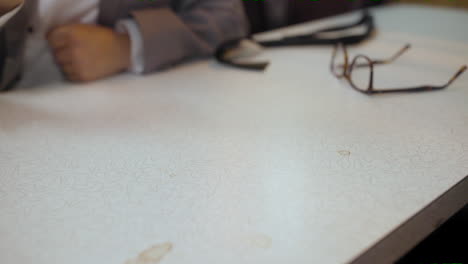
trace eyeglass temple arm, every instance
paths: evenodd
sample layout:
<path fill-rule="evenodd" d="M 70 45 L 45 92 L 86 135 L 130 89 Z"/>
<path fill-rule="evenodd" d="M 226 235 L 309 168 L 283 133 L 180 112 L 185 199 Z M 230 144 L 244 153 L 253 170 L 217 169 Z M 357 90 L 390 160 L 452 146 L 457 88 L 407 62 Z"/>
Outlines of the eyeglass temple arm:
<path fill-rule="evenodd" d="M 394 61 L 398 58 L 409 49 L 411 48 L 411 46 L 410 44 L 406 44 L 405 46 L 392 56 L 390 58 L 382 60 L 373 60 L 373 64 L 375 65 L 379 65 L 386 64 L 390 63 Z M 365 67 L 369 67 L 369 65 L 368 63 L 362 64 L 363 63 L 358 63 L 354 65 L 354 67 L 361 68 Z M 338 65 L 339 69 L 340 68 L 344 67 L 344 65 Z"/>
<path fill-rule="evenodd" d="M 406 44 L 405 46 L 392 56 L 391 57 L 387 59 L 373 60 L 373 64 L 376 65 L 388 64 L 394 61 L 411 48 L 411 46 L 410 44 Z M 370 65 L 366 64 L 356 64 L 355 67 L 367 67 Z"/>
<path fill-rule="evenodd" d="M 468 69 L 468 66 L 466 65 L 465 65 L 461 67 L 456 74 L 452 75 L 454 76 L 449 80 L 445 86 L 449 86 L 451 84 L 462 74 Z"/>
<path fill-rule="evenodd" d="M 407 88 L 393 89 L 374 90 L 366 91 L 363 92 L 371 94 L 380 93 L 387 93 L 408 92 L 418 92 L 422 91 L 441 90 L 446 88 L 450 85 L 463 73 L 468 69 L 467 65 L 465 65 L 460 68 L 446 84 L 441 86 L 434 86 L 428 85 L 416 87 Z"/>
<path fill-rule="evenodd" d="M 374 60 L 374 65 L 377 64 L 387 64 L 392 62 L 399 58 L 399 57 L 411 48 L 411 46 L 410 44 L 406 44 L 404 47 L 399 50 L 399 51 L 389 58 L 388 59 Z"/>

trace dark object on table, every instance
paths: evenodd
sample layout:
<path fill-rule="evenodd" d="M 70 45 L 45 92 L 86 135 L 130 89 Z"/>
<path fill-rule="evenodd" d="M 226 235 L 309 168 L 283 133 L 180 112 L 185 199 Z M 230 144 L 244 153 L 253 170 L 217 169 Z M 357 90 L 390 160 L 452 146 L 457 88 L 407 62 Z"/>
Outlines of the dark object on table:
<path fill-rule="evenodd" d="M 333 45 L 339 43 L 350 45 L 359 43 L 367 39 L 371 36 L 375 29 L 373 17 L 366 11 L 363 11 L 361 18 L 357 21 L 346 25 L 338 25 L 302 35 L 286 36 L 280 39 L 261 41 L 255 41 L 252 39 L 249 40 L 265 47 L 293 46 L 314 45 Z M 238 49 L 242 49 L 241 45 L 244 39 L 236 39 L 224 43 L 220 45 L 215 53 L 216 60 L 223 64 L 242 69 L 264 71 L 269 64 L 268 62 L 242 62 L 236 61 L 227 55 Z M 360 27 L 362 33 L 345 34 L 349 31 L 351 31 Z"/>
<path fill-rule="evenodd" d="M 308 1 L 286 0 L 256 1 L 250 0 L 244 0 L 243 2 L 251 27 L 251 34 L 255 33 L 299 23 L 303 22 L 340 14 L 357 9 L 378 5 L 388 2 L 387 0 L 376 1 L 364 0 L 342 1 Z"/>

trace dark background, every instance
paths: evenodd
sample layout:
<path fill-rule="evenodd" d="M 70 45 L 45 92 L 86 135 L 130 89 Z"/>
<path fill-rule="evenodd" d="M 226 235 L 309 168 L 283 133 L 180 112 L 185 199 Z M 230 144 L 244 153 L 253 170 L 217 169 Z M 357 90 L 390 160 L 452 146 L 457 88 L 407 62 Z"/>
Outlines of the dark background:
<path fill-rule="evenodd" d="M 450 264 L 459 263 L 468 264 L 468 205 L 465 205 L 465 207 L 448 220 L 406 255 L 399 260 L 396 264 Z"/>
<path fill-rule="evenodd" d="M 387 0 L 381 0 L 377 1 L 369 0 L 320 0 L 316 1 L 308 0 L 289 0 L 286 8 L 287 10 L 287 22 L 284 26 L 295 24 L 303 22 L 322 18 L 347 12 L 357 8 L 362 8 L 384 4 L 390 2 Z M 266 0 L 261 1 L 247 0 L 242 0 L 251 25 L 251 33 L 261 32 L 272 28 L 267 25 L 265 15 L 266 10 L 265 5 Z"/>

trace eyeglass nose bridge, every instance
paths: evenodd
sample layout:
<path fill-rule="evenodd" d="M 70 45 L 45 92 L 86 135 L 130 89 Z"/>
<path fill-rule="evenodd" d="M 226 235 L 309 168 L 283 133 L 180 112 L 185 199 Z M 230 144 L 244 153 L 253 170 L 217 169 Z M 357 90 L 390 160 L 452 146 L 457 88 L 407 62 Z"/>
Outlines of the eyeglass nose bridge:
<path fill-rule="evenodd" d="M 332 58 L 330 64 L 330 69 L 331 71 L 336 77 L 341 78 L 346 77 L 349 66 L 349 61 L 346 46 L 341 43 L 334 44 L 334 48 L 332 54 Z M 343 53 L 344 59 L 343 64 L 337 64 L 336 59 L 337 59 L 337 55 L 340 51 Z M 335 67 L 336 68 L 340 68 L 343 70 L 340 74 L 336 73 Z"/>

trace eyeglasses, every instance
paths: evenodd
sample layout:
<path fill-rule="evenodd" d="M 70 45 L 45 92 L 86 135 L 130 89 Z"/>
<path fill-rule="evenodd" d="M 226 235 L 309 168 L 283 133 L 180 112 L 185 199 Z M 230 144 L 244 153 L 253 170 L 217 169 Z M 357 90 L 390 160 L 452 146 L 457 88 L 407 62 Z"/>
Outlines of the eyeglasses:
<path fill-rule="evenodd" d="M 392 63 L 394 61 L 409 49 L 410 45 L 408 44 L 401 49 L 390 58 L 382 60 L 374 60 L 364 55 L 357 55 L 351 60 L 349 60 L 348 54 L 346 46 L 340 43 L 334 46 L 330 67 L 332 72 L 337 78 L 346 80 L 352 88 L 362 93 L 369 95 L 381 93 L 421 92 L 446 89 L 450 85 L 467 69 L 466 65 L 462 66 L 452 78 L 444 85 L 439 86 L 435 85 L 427 85 L 415 87 L 388 89 L 374 89 L 374 66 Z M 360 69 L 359 73 L 355 72 Z"/>

